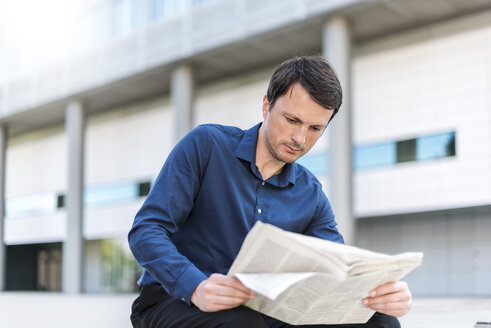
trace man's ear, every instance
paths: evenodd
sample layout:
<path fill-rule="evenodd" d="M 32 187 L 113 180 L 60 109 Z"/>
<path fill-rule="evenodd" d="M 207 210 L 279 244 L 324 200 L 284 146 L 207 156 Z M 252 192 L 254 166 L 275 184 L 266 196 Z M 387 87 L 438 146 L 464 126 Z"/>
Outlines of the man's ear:
<path fill-rule="evenodd" d="M 263 119 L 267 119 L 266 118 L 269 112 L 270 104 L 267 98 L 267 96 L 266 94 L 263 98 L 263 104 L 262 109 Z"/>

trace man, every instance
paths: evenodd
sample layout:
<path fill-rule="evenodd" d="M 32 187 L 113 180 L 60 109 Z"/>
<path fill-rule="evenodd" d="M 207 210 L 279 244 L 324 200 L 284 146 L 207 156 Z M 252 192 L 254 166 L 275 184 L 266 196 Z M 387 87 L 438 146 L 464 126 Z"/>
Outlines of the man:
<path fill-rule="evenodd" d="M 284 62 L 274 71 L 262 108 L 264 122 L 246 131 L 237 128 L 217 125 L 202 125 L 193 130 L 178 143 L 167 159 L 149 195 L 137 215 L 129 236 L 130 247 L 138 263 L 146 269 L 139 281 L 142 291 L 133 304 L 132 323 L 136 327 L 293 327 L 240 305 L 245 301 L 254 297 L 254 293 L 236 279 L 226 275 L 247 233 L 258 220 L 275 225 L 286 230 L 339 242 L 343 240 L 337 229 L 332 210 L 319 182 L 309 171 L 294 162 L 312 148 L 340 107 L 342 100 L 342 90 L 335 73 L 327 61 L 320 57 L 297 57 Z M 396 316 L 402 316 L 407 312 L 411 302 L 411 293 L 404 282 L 394 282 L 375 288 L 362 303 L 378 312 L 364 325 L 349 325 L 349 327 L 400 327 Z"/>

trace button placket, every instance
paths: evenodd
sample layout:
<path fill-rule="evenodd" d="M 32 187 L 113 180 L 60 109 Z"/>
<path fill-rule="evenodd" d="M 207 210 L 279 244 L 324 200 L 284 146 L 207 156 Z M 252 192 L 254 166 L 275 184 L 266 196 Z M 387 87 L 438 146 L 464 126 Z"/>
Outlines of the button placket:
<path fill-rule="evenodd" d="M 256 220 L 261 220 L 262 222 L 263 217 L 262 212 L 263 214 L 264 206 L 263 208 L 264 203 L 263 203 L 265 191 L 265 181 L 261 181 L 257 189 L 256 208 L 256 215 L 255 213 Z"/>

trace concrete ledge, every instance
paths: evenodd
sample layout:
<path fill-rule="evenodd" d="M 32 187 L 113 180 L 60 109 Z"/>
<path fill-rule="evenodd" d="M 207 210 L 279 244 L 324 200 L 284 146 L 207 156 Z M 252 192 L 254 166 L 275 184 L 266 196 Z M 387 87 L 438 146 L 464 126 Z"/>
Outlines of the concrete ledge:
<path fill-rule="evenodd" d="M 0 327 L 30 328 L 35 327 L 39 328 L 58 327 L 84 328 L 89 327 L 95 328 L 100 327 L 132 327 L 129 318 L 132 301 L 136 298 L 137 294 L 80 294 L 68 295 L 59 293 L 1 292 L 0 297 Z"/>
<path fill-rule="evenodd" d="M 407 328 L 435 328 L 442 327 L 449 328 L 474 328 L 477 322 L 491 321 L 491 298 L 418 298 L 413 301 L 413 305 L 410 313 L 400 319 L 402 327 Z"/>
<path fill-rule="evenodd" d="M 131 305 L 137 294 L 91 294 L 69 295 L 58 293 L 4 292 L 0 294 L 0 327 L 33 328 L 48 328 L 58 327 L 82 328 L 132 327 L 129 318 Z M 491 298 L 418 298 L 414 300 L 411 312 L 401 319 L 402 328 L 474 328 L 477 322 L 484 322 L 491 321 Z"/>

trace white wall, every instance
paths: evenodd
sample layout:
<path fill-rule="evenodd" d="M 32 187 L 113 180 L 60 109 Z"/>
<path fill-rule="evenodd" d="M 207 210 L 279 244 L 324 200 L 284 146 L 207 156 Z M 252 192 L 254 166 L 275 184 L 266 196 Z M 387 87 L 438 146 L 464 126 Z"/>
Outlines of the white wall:
<path fill-rule="evenodd" d="M 174 126 L 172 110 L 169 103 L 169 98 L 161 98 L 125 106 L 89 118 L 87 126 L 86 139 L 86 173 L 85 182 L 88 187 L 114 183 L 124 182 L 152 180 L 156 177 L 173 145 Z M 136 199 L 127 203 L 119 204 L 109 204 L 105 206 L 87 207 L 84 213 L 83 235 L 86 240 L 125 237 L 130 229 L 135 215 L 142 203 L 143 199 Z"/>
<path fill-rule="evenodd" d="M 9 199 L 19 199 L 21 203 L 24 197 L 31 198 L 40 196 L 42 205 L 47 210 L 40 212 L 38 216 L 29 213 L 9 216 L 7 211 L 5 223 L 5 243 L 9 245 L 16 244 L 49 242 L 57 242 L 63 240 L 65 233 L 66 215 L 65 211 L 59 211 L 55 208 L 56 204 L 56 194 L 62 192 L 66 189 L 67 177 L 67 142 L 63 126 L 47 128 L 11 138 L 8 143 L 6 157 L 6 190 L 7 208 Z M 44 204 L 45 200 L 49 202 Z"/>
<path fill-rule="evenodd" d="M 57 213 L 49 215 L 43 215 L 9 218 L 5 219 L 5 235 L 4 240 L 6 245 L 55 242 L 64 241 L 66 234 L 66 211 L 61 211 Z"/>
<path fill-rule="evenodd" d="M 266 93 L 272 70 L 263 70 L 239 77 L 231 78 L 215 83 L 207 85 L 197 90 L 195 105 L 195 125 L 206 123 L 212 123 L 237 126 L 243 129 L 247 129 L 262 121 L 262 105 L 263 97 Z"/>
<path fill-rule="evenodd" d="M 126 237 L 133 223 L 135 215 L 143 203 L 143 199 L 138 199 L 127 203 L 107 206 L 92 208 L 87 208 L 84 213 L 83 231 L 83 235 L 86 240 Z"/>
<path fill-rule="evenodd" d="M 115 182 L 154 178 L 160 170 L 164 160 L 172 148 L 174 131 L 173 116 L 168 98 L 164 98 L 122 107 L 89 118 L 87 126 L 86 139 L 86 156 L 85 160 L 86 170 L 85 182 L 88 186 Z"/>
<path fill-rule="evenodd" d="M 16 197 L 44 192 L 61 191 L 66 188 L 67 174 L 67 142 L 63 125 L 58 127 L 39 130 L 15 137 L 11 138 L 8 142 L 6 154 L 6 198 Z"/>
<path fill-rule="evenodd" d="M 439 132 L 456 131 L 456 157 L 424 162 L 404 163 L 389 167 L 362 170 L 355 173 L 355 215 L 360 216 L 373 216 L 387 214 L 482 205 L 491 203 L 491 24 L 482 26 L 482 14 L 479 19 L 471 18 L 399 35 L 360 47 L 353 63 L 353 131 L 355 144 L 364 144 L 405 139 Z M 487 22 L 491 22 L 491 14 L 487 14 Z"/>
<path fill-rule="evenodd" d="M 86 133 L 85 185 L 90 187 L 95 185 L 144 180 L 151 180 L 156 176 L 173 145 L 173 115 L 167 98 L 161 98 L 115 109 L 109 112 L 88 117 Z M 20 198 L 32 195 L 49 195 L 54 203 L 48 206 L 56 206 L 56 193 L 66 194 L 67 172 L 67 142 L 63 125 L 55 128 L 44 129 L 13 138 L 9 142 L 7 150 L 7 184 L 6 189 L 7 199 Z M 65 237 L 66 213 L 53 208 L 41 213 L 29 213 L 7 217 L 5 224 L 5 240 L 7 244 L 15 244 L 62 241 Z M 85 209 L 83 234 L 86 239 L 108 238 L 125 236 L 131 226 L 135 213 L 141 205 L 142 199 L 137 199 L 127 204 L 106 206 Z"/>

